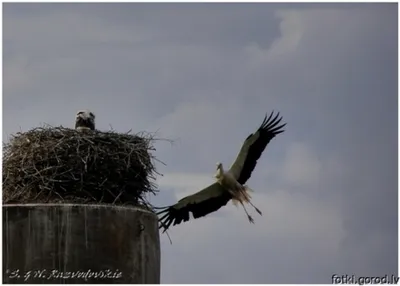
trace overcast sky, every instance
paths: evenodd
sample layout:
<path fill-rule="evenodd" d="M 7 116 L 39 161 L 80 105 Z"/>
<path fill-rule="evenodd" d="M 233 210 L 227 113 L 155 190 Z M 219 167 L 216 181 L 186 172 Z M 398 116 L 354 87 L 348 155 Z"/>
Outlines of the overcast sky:
<path fill-rule="evenodd" d="M 259 126 L 266 112 L 279 111 L 287 124 L 286 131 L 272 140 L 260 160 L 248 183 L 255 191 L 252 202 L 263 211 L 263 216 L 254 213 L 255 225 L 249 223 L 242 209 L 230 204 L 205 218 L 191 221 L 170 229 L 171 246 L 166 235 L 161 235 L 162 259 L 162 283 L 330 283 L 332 274 L 355 274 L 361 276 L 397 274 L 397 209 L 398 205 L 397 170 L 397 4 L 305 5 L 270 4 L 3 4 L 3 139 L 20 130 L 26 131 L 43 123 L 73 127 L 77 109 L 88 108 L 96 114 L 96 128 L 107 131 L 111 126 L 118 131 L 158 131 L 158 136 L 176 140 L 174 144 L 159 142 L 155 155 L 168 166 L 158 166 L 164 177 L 157 178 L 161 193 L 150 201 L 159 206 L 167 205 L 212 183 L 217 160 L 228 166 L 233 162 L 245 138 Z"/>

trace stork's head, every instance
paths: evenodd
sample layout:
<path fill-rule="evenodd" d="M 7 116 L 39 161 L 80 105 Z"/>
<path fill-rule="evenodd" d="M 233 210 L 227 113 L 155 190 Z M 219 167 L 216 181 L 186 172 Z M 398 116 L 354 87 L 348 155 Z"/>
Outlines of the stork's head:
<path fill-rule="evenodd" d="M 88 110 L 81 110 L 77 112 L 76 117 L 75 125 L 75 129 L 80 130 L 94 130 L 95 128 L 95 115 L 91 112 Z"/>
<path fill-rule="evenodd" d="M 223 172 L 223 167 L 222 163 L 218 162 L 216 163 L 216 167 L 217 165 L 216 170 L 217 170 L 215 175 L 213 176 L 218 179 L 222 177 L 224 170 Z"/>

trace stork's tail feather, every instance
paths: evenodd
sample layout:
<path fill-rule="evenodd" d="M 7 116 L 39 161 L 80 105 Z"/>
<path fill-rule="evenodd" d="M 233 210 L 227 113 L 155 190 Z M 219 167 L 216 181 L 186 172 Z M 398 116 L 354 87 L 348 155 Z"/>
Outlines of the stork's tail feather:
<path fill-rule="evenodd" d="M 244 204 L 242 203 L 247 203 L 251 205 L 257 212 L 258 214 L 262 215 L 262 213 L 251 201 L 251 197 L 249 193 L 251 192 L 255 192 L 252 189 L 245 185 L 243 185 L 243 188 L 239 189 L 240 190 L 234 193 L 233 192 L 232 203 L 233 205 L 237 207 L 241 204 L 242 204 L 244 208 Z M 251 221 L 250 217 L 249 220 Z"/>
<path fill-rule="evenodd" d="M 254 192 L 255 191 L 246 185 L 242 186 L 244 187 L 246 191 L 250 192 Z"/>
<path fill-rule="evenodd" d="M 249 203 L 251 199 L 251 195 L 248 193 L 252 192 L 252 190 L 245 186 L 244 186 L 243 190 L 240 192 L 242 199 L 243 202 Z"/>
<path fill-rule="evenodd" d="M 232 200 L 232 204 L 237 207 L 239 206 L 240 201 L 233 197 L 231 200 Z"/>
<path fill-rule="evenodd" d="M 237 207 L 239 203 L 249 203 L 251 199 L 251 195 L 248 193 L 254 191 L 247 186 L 245 185 L 244 184 L 243 188 L 239 188 L 238 191 L 234 192 L 230 192 L 232 193 L 232 203 Z"/>

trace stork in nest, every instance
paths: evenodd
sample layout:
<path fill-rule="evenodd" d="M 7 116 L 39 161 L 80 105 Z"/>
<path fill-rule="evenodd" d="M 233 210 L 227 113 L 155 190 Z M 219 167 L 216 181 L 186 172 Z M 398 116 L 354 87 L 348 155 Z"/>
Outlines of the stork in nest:
<path fill-rule="evenodd" d="M 79 131 L 94 130 L 95 130 L 95 116 L 91 111 L 87 110 L 81 110 L 77 112 L 75 122 L 75 129 Z"/>

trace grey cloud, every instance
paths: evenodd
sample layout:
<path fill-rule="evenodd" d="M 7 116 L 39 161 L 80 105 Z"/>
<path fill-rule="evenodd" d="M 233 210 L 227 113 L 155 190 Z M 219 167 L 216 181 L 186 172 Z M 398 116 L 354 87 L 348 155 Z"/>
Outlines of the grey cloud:
<path fill-rule="evenodd" d="M 212 176 L 217 160 L 229 165 L 235 157 L 245 137 L 258 127 L 266 111 L 279 110 L 287 123 L 286 132 L 271 141 L 248 184 L 255 190 L 254 201 L 265 213 L 254 226 L 247 223 L 242 210 L 229 206 L 207 218 L 186 223 L 171 230 L 173 245 L 162 235 L 162 282 L 223 283 L 330 283 L 332 273 L 371 275 L 397 274 L 397 57 L 397 5 L 393 4 L 339 4 L 222 4 L 4 4 L 3 62 L 4 66 L 3 107 L 3 136 L 33 127 L 41 122 L 72 127 L 74 112 L 80 108 L 94 109 L 100 129 L 108 129 L 110 124 L 119 131 L 159 130 L 160 137 L 178 139 L 172 146 L 165 142 L 157 143 L 157 157 L 168 164 L 158 168 L 174 185 L 160 178 L 161 194 L 152 201 L 164 206 L 204 186 L 209 181 L 192 178 Z"/>

